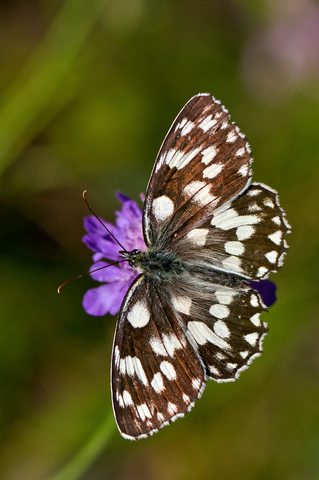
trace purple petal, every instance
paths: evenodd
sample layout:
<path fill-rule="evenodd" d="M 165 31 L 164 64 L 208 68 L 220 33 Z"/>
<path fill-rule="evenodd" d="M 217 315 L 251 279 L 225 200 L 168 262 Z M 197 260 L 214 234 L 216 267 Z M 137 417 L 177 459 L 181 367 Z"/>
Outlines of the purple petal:
<path fill-rule="evenodd" d="M 116 243 L 105 239 L 97 235 L 93 234 L 86 234 L 82 239 L 88 248 L 95 252 L 102 253 L 105 258 L 116 261 L 120 259 L 119 251 L 120 249 L 119 245 Z"/>
<path fill-rule="evenodd" d="M 93 279 L 100 282 L 107 283 L 116 282 L 120 282 L 127 283 L 127 289 L 134 279 L 139 273 L 135 271 L 130 268 L 131 267 L 125 268 L 125 266 L 129 264 L 125 261 L 124 268 L 120 268 L 115 265 L 110 265 L 106 262 L 100 261 L 100 262 L 93 264 L 90 270 L 90 274 Z M 93 273 L 92 270 L 96 270 L 101 269 Z"/>
<path fill-rule="evenodd" d="M 254 281 L 250 281 L 249 284 L 250 287 L 258 292 L 260 295 L 264 304 L 268 307 L 269 307 L 275 303 L 276 299 L 277 299 L 275 293 L 277 288 L 275 284 L 271 281 L 266 279 L 267 280 Z"/>
<path fill-rule="evenodd" d="M 88 314 L 96 316 L 101 316 L 107 313 L 113 315 L 117 314 L 119 310 L 127 290 L 126 285 L 121 282 L 114 282 L 112 283 L 106 284 L 93 289 L 88 290 L 84 295 L 82 304 L 84 309 Z"/>
<path fill-rule="evenodd" d="M 99 221 L 93 216 L 86 216 L 88 217 L 84 217 L 83 225 L 84 223 L 84 229 L 89 233 L 96 234 L 105 238 L 114 240 L 115 241 L 113 238 L 107 231 Z M 101 220 L 105 226 L 109 229 L 114 236 L 118 235 L 117 227 L 107 222 L 102 218 L 101 219 Z"/>
<path fill-rule="evenodd" d="M 116 192 L 116 198 L 123 204 L 128 201 L 131 201 L 130 197 L 127 196 L 118 190 Z"/>

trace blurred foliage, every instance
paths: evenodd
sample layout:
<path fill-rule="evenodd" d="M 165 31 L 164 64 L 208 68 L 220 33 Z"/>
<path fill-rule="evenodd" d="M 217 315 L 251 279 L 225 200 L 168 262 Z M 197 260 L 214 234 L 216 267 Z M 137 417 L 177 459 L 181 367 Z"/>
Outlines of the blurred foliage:
<path fill-rule="evenodd" d="M 0 5 L 0 207 L 1 229 L 0 403 L 0 477 L 6 480 L 38 480 L 56 472 L 102 425 L 111 408 L 109 385 L 110 355 L 115 318 L 90 318 L 81 308 L 82 295 L 93 283 L 88 277 L 67 286 L 58 297 L 56 287 L 70 277 L 88 270 L 91 255 L 81 242 L 83 216 L 88 213 L 80 195 L 84 188 L 95 211 L 111 222 L 119 205 L 113 193 L 118 189 L 136 199 L 145 188 L 158 149 L 174 117 L 189 98 L 200 91 L 209 92 L 221 99 L 249 140 L 255 156 L 254 178 L 277 189 L 294 231 L 288 240 L 290 248 L 283 270 L 277 275 L 278 301 L 265 316 L 271 331 L 264 344 L 265 352 L 235 384 L 210 383 L 193 412 L 150 439 L 132 443 L 122 439 L 114 429 L 112 440 L 97 461 L 83 474 L 83 479 L 181 479 L 310 480 L 319 478 L 319 385 L 318 381 L 319 351 L 318 239 L 319 235 L 319 104 L 318 85 L 319 57 L 301 49 L 318 42 L 305 18 L 319 26 L 313 2 L 253 0 L 117 0 L 1 0 Z"/>

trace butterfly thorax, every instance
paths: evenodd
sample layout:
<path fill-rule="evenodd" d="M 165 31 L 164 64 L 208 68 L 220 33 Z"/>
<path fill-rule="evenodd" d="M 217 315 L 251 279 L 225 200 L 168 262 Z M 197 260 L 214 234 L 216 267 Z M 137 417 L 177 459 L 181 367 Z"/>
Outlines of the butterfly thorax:
<path fill-rule="evenodd" d="M 136 249 L 130 252 L 125 252 L 123 251 L 119 252 L 122 257 L 128 260 L 129 264 L 132 268 L 136 268 L 140 272 L 146 274 L 152 277 L 160 278 L 163 276 L 167 279 L 168 277 L 181 274 L 184 268 L 181 261 L 177 259 L 173 252 L 151 247 L 145 251 L 140 251 Z"/>

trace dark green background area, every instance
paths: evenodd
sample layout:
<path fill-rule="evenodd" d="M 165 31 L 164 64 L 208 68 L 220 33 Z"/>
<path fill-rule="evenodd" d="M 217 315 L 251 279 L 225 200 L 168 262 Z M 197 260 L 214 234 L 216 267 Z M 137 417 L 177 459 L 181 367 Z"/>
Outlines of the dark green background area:
<path fill-rule="evenodd" d="M 6 480 L 43 480 L 60 468 L 100 426 L 110 410 L 109 364 L 116 317 L 89 317 L 80 306 L 84 292 L 97 284 L 88 276 L 67 286 L 59 296 L 55 291 L 60 283 L 89 269 L 92 255 L 82 243 L 82 218 L 88 213 L 81 196 L 84 189 L 94 210 L 108 221 L 114 221 L 114 211 L 120 207 L 114 195 L 117 189 L 139 201 L 139 192 L 144 192 L 158 149 L 174 117 L 190 97 L 199 92 L 209 92 L 222 101 L 251 144 L 254 157 L 254 180 L 266 183 L 279 191 L 281 203 L 294 230 L 287 240 L 290 246 L 284 267 L 276 277 L 278 302 L 262 318 L 268 322 L 270 332 L 264 343 L 264 353 L 236 383 L 220 384 L 209 382 L 203 396 L 191 413 L 149 439 L 133 442 L 122 439 L 114 427 L 110 443 L 82 478 L 88 480 L 187 479 L 252 480 L 315 480 L 319 478 L 319 345 L 319 245 L 319 55 L 308 58 L 312 32 L 303 18 L 316 19 L 310 1 L 299 6 L 290 0 L 279 2 L 244 0 L 118 0 L 1 0 L 0 5 L 0 257 L 1 272 L 0 347 L 0 477 Z"/>

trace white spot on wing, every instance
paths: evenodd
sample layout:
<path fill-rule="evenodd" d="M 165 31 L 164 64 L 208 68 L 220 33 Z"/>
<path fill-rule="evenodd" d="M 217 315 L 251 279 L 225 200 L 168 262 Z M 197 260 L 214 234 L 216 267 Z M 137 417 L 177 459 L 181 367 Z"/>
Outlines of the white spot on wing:
<path fill-rule="evenodd" d="M 129 311 L 127 315 L 127 318 L 131 325 L 135 328 L 141 328 L 147 325 L 150 319 L 150 313 L 148 308 L 146 304 L 142 301 L 137 301 Z"/>
<path fill-rule="evenodd" d="M 278 231 L 272 234 L 268 235 L 268 237 L 271 241 L 277 245 L 280 245 L 282 237 L 282 233 L 279 229 Z"/>
<path fill-rule="evenodd" d="M 243 244 L 241 242 L 237 241 L 228 241 L 230 242 L 226 242 L 224 247 L 226 252 L 232 255 L 242 255 L 244 252 L 245 248 Z"/>
<path fill-rule="evenodd" d="M 210 366 L 208 367 L 211 374 L 213 375 L 220 376 L 220 372 L 219 371 L 216 367 L 212 366 Z"/>
<path fill-rule="evenodd" d="M 140 404 L 142 405 L 137 405 L 137 410 L 140 417 L 142 421 L 145 421 L 146 418 L 152 418 L 151 412 L 146 404 Z"/>
<path fill-rule="evenodd" d="M 154 215 L 157 221 L 162 221 L 168 218 L 173 214 L 174 210 L 174 204 L 172 200 L 168 197 L 164 195 L 162 196 L 157 198 L 153 200 L 152 209 Z"/>
<path fill-rule="evenodd" d="M 200 189 L 204 187 L 206 184 L 205 182 L 197 181 L 193 181 L 184 187 L 183 191 L 186 195 L 190 197 L 197 193 Z"/>
<path fill-rule="evenodd" d="M 214 116 L 210 115 L 209 115 L 199 124 L 199 128 L 201 128 L 205 133 L 217 124 L 217 120 L 212 117 Z"/>
<path fill-rule="evenodd" d="M 140 360 L 138 357 L 133 357 L 132 360 L 134 367 L 135 372 L 137 376 L 145 386 L 148 385 L 148 380 Z"/>
<path fill-rule="evenodd" d="M 123 393 L 123 401 L 125 406 L 132 406 L 134 404 L 133 401 L 133 400 L 130 393 L 126 390 L 124 390 Z"/>
<path fill-rule="evenodd" d="M 127 375 L 131 376 L 132 377 L 134 375 L 135 371 L 133 361 L 131 356 L 127 356 L 126 358 L 125 356 L 126 371 Z"/>
<path fill-rule="evenodd" d="M 243 352 L 239 352 L 242 358 L 244 359 L 249 355 L 249 351 L 241 351 Z"/>
<path fill-rule="evenodd" d="M 215 295 L 219 303 L 226 305 L 230 305 L 232 303 L 233 299 L 234 296 L 238 294 L 237 293 L 235 290 L 229 288 L 225 289 L 221 288 L 215 292 Z"/>
<path fill-rule="evenodd" d="M 216 334 L 217 335 L 222 338 L 228 338 L 230 335 L 230 331 L 224 321 L 218 320 L 214 325 L 214 331 Z"/>
<path fill-rule="evenodd" d="M 153 388 L 157 393 L 161 393 L 165 388 L 163 378 L 161 373 L 159 372 L 155 374 L 154 374 L 153 378 L 151 382 L 151 385 Z"/>
<path fill-rule="evenodd" d="M 200 389 L 201 385 L 201 383 L 199 379 L 193 379 L 192 381 L 192 385 L 193 389 L 198 390 Z"/>
<path fill-rule="evenodd" d="M 163 334 L 162 337 L 163 343 L 166 350 L 169 356 L 173 356 L 175 351 L 175 350 L 183 348 L 181 344 L 175 335 L 172 334 L 170 335 Z"/>
<path fill-rule="evenodd" d="M 243 271 L 244 270 L 240 267 L 241 261 L 237 256 L 229 256 L 229 257 L 225 259 L 222 262 L 222 266 L 223 264 L 224 268 L 230 271 L 237 273 L 242 273 Z"/>
<path fill-rule="evenodd" d="M 120 352 L 118 346 L 116 345 L 114 349 L 114 362 L 117 367 L 119 367 L 120 357 Z"/>
<path fill-rule="evenodd" d="M 182 395 L 183 401 L 187 404 L 191 403 L 190 402 L 190 397 L 184 393 L 183 392 L 183 397 Z"/>
<path fill-rule="evenodd" d="M 228 317 L 230 312 L 229 308 L 225 305 L 217 304 L 215 304 L 210 307 L 209 312 L 212 316 L 217 317 L 215 318 L 223 319 Z"/>
<path fill-rule="evenodd" d="M 209 231 L 208 229 L 193 229 L 187 234 L 187 238 L 195 245 L 201 247 L 205 245 L 206 241 L 207 233 L 208 235 Z"/>
<path fill-rule="evenodd" d="M 192 321 L 188 323 L 188 328 L 190 332 L 198 345 L 203 345 L 208 342 L 212 343 L 223 349 L 226 348 L 230 348 L 227 342 L 223 340 L 214 333 L 205 323 L 198 321 Z"/>
<path fill-rule="evenodd" d="M 273 207 L 275 206 L 273 202 L 270 198 L 265 198 L 263 202 L 265 206 L 267 206 L 271 208 L 275 208 Z"/>
<path fill-rule="evenodd" d="M 163 344 L 159 338 L 155 336 L 154 336 L 150 338 L 149 342 L 150 346 L 154 353 L 158 355 L 167 356 L 167 352 L 165 349 Z"/>
<path fill-rule="evenodd" d="M 275 224 L 279 226 L 280 224 L 281 226 L 281 221 L 279 216 L 276 216 L 272 218 L 272 220 Z"/>
<path fill-rule="evenodd" d="M 250 300 L 250 304 L 254 307 L 258 307 L 259 304 L 257 296 L 254 294 L 252 294 Z"/>
<path fill-rule="evenodd" d="M 125 375 L 126 373 L 126 364 L 125 357 L 124 359 L 120 359 L 119 368 L 120 373 L 121 375 Z"/>
<path fill-rule="evenodd" d="M 228 230 L 232 228 L 238 228 L 236 227 L 251 225 L 259 223 L 261 219 L 258 215 L 240 215 L 233 209 L 231 208 L 221 212 L 213 217 L 211 221 L 212 225 L 223 230 Z"/>
<path fill-rule="evenodd" d="M 246 335 L 246 336 L 243 337 L 247 342 L 253 346 L 255 346 L 257 342 L 259 336 L 257 332 Z"/>
<path fill-rule="evenodd" d="M 203 170 L 203 178 L 207 178 L 211 179 L 217 176 L 222 170 L 224 166 L 223 164 L 212 164 Z"/>
<path fill-rule="evenodd" d="M 261 266 L 260 268 L 259 266 L 256 276 L 259 278 L 265 275 L 268 271 L 269 270 L 265 267 Z"/>
<path fill-rule="evenodd" d="M 230 131 L 227 136 L 226 141 L 227 142 L 231 143 L 235 142 L 235 141 L 237 137 L 237 133 L 236 135 L 235 131 Z"/>
<path fill-rule="evenodd" d="M 251 322 L 256 326 L 260 326 L 261 324 L 261 322 L 259 318 L 260 317 L 260 313 L 257 313 L 253 315 L 250 319 Z"/>
<path fill-rule="evenodd" d="M 170 402 L 168 402 L 167 405 L 167 413 L 170 415 L 175 415 L 177 411 L 177 406 L 174 404 Z M 173 419 L 170 420 L 173 421 Z"/>
<path fill-rule="evenodd" d="M 206 186 L 197 192 L 194 196 L 192 200 L 192 201 L 200 203 L 202 205 L 206 205 L 212 202 L 216 198 L 215 196 L 210 194 L 210 185 L 206 185 Z"/>
<path fill-rule="evenodd" d="M 249 166 L 247 165 L 242 165 L 240 169 L 239 168 L 238 173 L 242 175 L 243 177 L 247 176 L 247 175 L 249 172 Z"/>
<path fill-rule="evenodd" d="M 255 212 L 260 211 L 263 209 L 258 205 L 256 204 L 258 203 L 252 203 L 254 204 L 250 204 L 248 207 L 249 212 Z"/>
<path fill-rule="evenodd" d="M 243 156 L 245 154 L 245 150 L 244 148 L 240 148 L 240 150 L 239 148 L 235 155 L 238 156 Z"/>
<path fill-rule="evenodd" d="M 165 157 L 165 163 L 169 165 L 171 163 L 172 159 L 175 155 L 176 154 L 176 150 L 173 148 L 171 148 L 167 153 Z M 161 161 L 161 165 L 163 162 L 164 161 Z"/>
<path fill-rule="evenodd" d="M 159 366 L 159 367 L 162 372 L 166 377 L 169 380 L 175 380 L 177 375 L 174 367 L 170 362 L 166 361 L 162 361 Z"/>
<path fill-rule="evenodd" d="M 246 226 L 239 226 L 236 231 L 236 235 L 239 241 L 240 240 L 246 240 L 250 238 L 254 233 L 255 231 L 254 227 L 248 225 Z"/>
<path fill-rule="evenodd" d="M 218 149 L 214 146 L 210 146 L 201 152 L 203 156 L 202 157 L 201 161 L 206 165 L 207 165 L 214 159 L 218 152 Z"/>
<path fill-rule="evenodd" d="M 258 195 L 263 191 L 259 189 L 252 189 L 248 191 L 247 194 L 247 195 L 252 196 L 256 196 Z"/>
<path fill-rule="evenodd" d="M 171 168 L 175 167 L 178 169 L 184 168 L 200 151 L 199 147 L 195 149 L 191 149 L 188 153 L 186 153 L 180 150 L 177 150 L 170 160 L 169 165 Z"/>
<path fill-rule="evenodd" d="M 185 314 L 189 315 L 192 302 L 191 298 L 180 296 L 177 297 L 172 297 L 172 303 L 174 308 L 178 311 Z"/>
<path fill-rule="evenodd" d="M 181 136 L 184 136 L 191 132 L 191 130 L 193 130 L 195 126 L 194 122 L 188 121 L 182 129 L 181 132 Z"/>
<path fill-rule="evenodd" d="M 272 252 L 268 252 L 265 256 L 268 260 L 271 263 L 275 264 L 278 256 L 278 252 L 276 251 L 270 251 Z"/>

